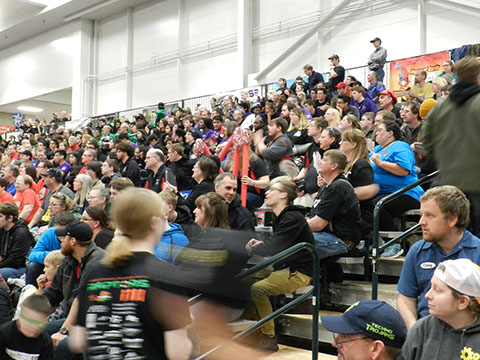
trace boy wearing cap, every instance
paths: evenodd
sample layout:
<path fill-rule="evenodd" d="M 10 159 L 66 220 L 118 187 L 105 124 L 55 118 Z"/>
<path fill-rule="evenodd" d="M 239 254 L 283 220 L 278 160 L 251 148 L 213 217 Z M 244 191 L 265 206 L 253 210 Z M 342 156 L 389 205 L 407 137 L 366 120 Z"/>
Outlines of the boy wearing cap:
<path fill-rule="evenodd" d="M 400 353 L 407 334 L 407 330 L 400 314 L 391 306 L 384 302 L 375 300 L 356 302 L 340 316 L 321 316 L 322 325 L 329 331 L 334 332 L 334 339 L 332 344 L 337 350 L 339 359 L 348 360 L 352 360 L 356 359 L 365 360 L 375 359 L 380 360 L 395 360 Z"/>
<path fill-rule="evenodd" d="M 375 51 L 369 55 L 368 62 L 368 66 L 370 71 L 375 71 L 378 82 L 382 82 L 385 74 L 383 68 L 385 64 L 387 56 L 387 50 L 381 47 L 381 38 L 376 37 L 369 42 L 375 46 Z"/>
<path fill-rule="evenodd" d="M 439 264 L 431 281 L 431 287 L 425 296 L 427 300 L 431 315 L 418 321 L 409 332 L 408 336 L 402 351 L 402 358 L 406 360 L 435 359 L 480 359 L 480 353 L 480 309 L 480 267 L 468 259 L 458 259 L 454 260 L 448 260 Z"/>

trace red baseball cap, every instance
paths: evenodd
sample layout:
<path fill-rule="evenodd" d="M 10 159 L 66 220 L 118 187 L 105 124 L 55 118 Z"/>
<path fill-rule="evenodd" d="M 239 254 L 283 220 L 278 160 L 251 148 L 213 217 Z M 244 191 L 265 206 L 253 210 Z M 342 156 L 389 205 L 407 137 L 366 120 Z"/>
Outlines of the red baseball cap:
<path fill-rule="evenodd" d="M 394 92 L 393 92 L 389 90 L 385 90 L 381 92 L 376 95 L 378 98 L 381 95 L 389 95 L 393 100 L 393 104 L 396 104 L 397 102 L 397 97 Z"/>
<path fill-rule="evenodd" d="M 338 83 L 335 87 L 336 88 L 346 88 L 346 84 L 343 82 Z"/>

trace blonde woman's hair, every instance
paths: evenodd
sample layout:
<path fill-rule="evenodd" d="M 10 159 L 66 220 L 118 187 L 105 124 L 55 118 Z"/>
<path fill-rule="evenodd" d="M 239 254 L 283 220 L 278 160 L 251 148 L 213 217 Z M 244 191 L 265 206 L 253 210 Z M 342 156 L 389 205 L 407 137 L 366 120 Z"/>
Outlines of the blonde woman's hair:
<path fill-rule="evenodd" d="M 50 197 L 58 200 L 61 202 L 61 206 L 65 208 L 64 212 L 65 211 L 72 211 L 75 207 L 75 205 L 73 201 L 69 196 L 62 193 L 58 193 L 53 195 Z"/>
<path fill-rule="evenodd" d="M 300 105 L 301 103 L 302 107 L 307 99 L 306 98 L 306 93 L 301 91 L 296 94 L 300 101 Z"/>
<path fill-rule="evenodd" d="M 329 123 L 329 126 L 331 126 L 335 128 L 339 128 L 340 124 L 340 114 L 338 110 L 333 108 L 334 107 L 331 107 L 326 111 L 331 113 L 334 119 Z"/>
<path fill-rule="evenodd" d="M 93 186 L 93 182 L 90 176 L 84 174 L 80 174 L 76 176 L 75 180 L 76 180 L 82 183 L 82 189 L 78 192 L 77 193 L 74 199 L 74 203 L 76 207 L 77 206 L 82 207 L 91 190 Z"/>
<path fill-rule="evenodd" d="M 298 116 L 299 116 L 299 122 L 298 126 L 294 126 L 292 122 L 290 124 L 288 131 L 297 130 L 303 130 L 307 128 L 309 124 L 309 122 L 305 113 L 303 109 L 299 107 L 297 107 L 292 110 L 291 111 Z"/>
<path fill-rule="evenodd" d="M 61 263 L 64 257 L 61 253 L 61 251 L 60 250 L 56 250 L 54 251 L 53 251 L 48 254 L 47 255 L 44 260 L 44 263 L 47 262 L 53 265 L 54 266 L 59 266 Z"/>
<path fill-rule="evenodd" d="M 132 254 L 130 243 L 146 237 L 151 232 L 151 221 L 153 217 L 164 218 L 166 206 L 165 202 L 154 192 L 150 190 L 137 188 L 127 188 L 119 193 L 115 200 L 115 205 L 113 209 L 113 221 L 117 229 L 123 234 L 110 243 L 106 248 L 107 252 L 103 260 L 104 265 L 115 268 L 119 266 L 130 258 Z"/>
<path fill-rule="evenodd" d="M 364 132 L 358 129 L 350 129 L 345 131 L 342 135 L 342 139 L 357 144 L 353 151 L 353 155 L 351 160 L 348 163 L 346 167 L 344 172 L 347 173 L 350 171 L 358 160 L 363 159 L 369 162 L 368 150 L 366 143 L 366 138 Z"/>
<path fill-rule="evenodd" d="M 440 89 L 445 86 L 449 84 L 448 80 L 446 78 L 442 77 L 437 77 L 432 80 L 432 84 L 436 84 L 438 87 Z"/>

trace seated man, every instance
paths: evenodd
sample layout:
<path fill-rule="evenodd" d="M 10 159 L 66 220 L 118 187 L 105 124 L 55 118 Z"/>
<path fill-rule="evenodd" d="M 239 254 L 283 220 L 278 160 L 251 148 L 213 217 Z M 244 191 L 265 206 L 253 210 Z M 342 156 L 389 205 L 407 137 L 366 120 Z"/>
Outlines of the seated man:
<path fill-rule="evenodd" d="M 433 98 L 434 94 L 431 83 L 426 83 L 427 72 L 424 70 L 417 70 L 415 73 L 415 85 L 407 92 L 409 96 L 414 98 L 421 103 L 425 100 L 429 98 Z"/>
<path fill-rule="evenodd" d="M 314 243 L 312 233 L 304 217 L 305 208 L 294 206 L 293 201 L 296 197 L 297 187 L 289 179 L 282 177 L 271 182 L 269 190 L 266 194 L 266 204 L 271 207 L 276 217 L 273 226 L 272 236 L 266 241 L 251 239 L 246 246 L 247 252 L 263 256 L 272 256 L 296 244 L 303 242 Z M 294 292 L 296 290 L 309 284 L 313 271 L 313 258 L 306 249 L 290 256 L 284 260 L 273 265 L 275 270 L 268 277 L 256 282 L 251 286 L 250 293 L 255 309 L 255 314 L 262 319 L 272 313 L 272 307 L 268 297 Z M 277 351 L 278 347 L 275 337 L 274 321 L 271 320 L 261 328 L 262 337 L 258 347 L 266 351 Z"/>
<path fill-rule="evenodd" d="M 26 257 L 31 246 L 34 245 L 34 239 L 29 230 L 27 225 L 23 219 L 19 219 L 19 210 L 17 205 L 11 202 L 0 203 L 0 274 L 6 281 L 10 278 L 19 278 L 25 273 L 26 267 Z"/>
<path fill-rule="evenodd" d="M 397 288 L 399 295 L 397 301 L 397 308 L 404 319 L 409 330 L 418 319 L 429 315 L 428 300 L 424 297 L 430 288 L 430 282 L 436 267 L 441 261 L 463 258 L 467 258 L 480 265 L 480 239 L 471 234 L 466 228 L 469 222 L 469 213 L 470 207 L 468 199 L 458 188 L 451 186 L 441 186 L 428 190 L 420 199 L 420 207 L 422 215 L 419 223 L 422 227 L 423 239 L 412 246 L 406 256 Z"/>
<path fill-rule="evenodd" d="M 407 330 L 403 321 L 399 313 L 391 306 L 384 302 L 373 300 L 355 302 L 342 316 L 321 316 L 321 320 L 324 327 L 329 331 L 334 332 L 334 339 L 332 344 L 337 350 L 339 358 L 346 360 L 361 359 L 395 360 L 400 353 L 407 335 Z"/>
<path fill-rule="evenodd" d="M 240 197 L 237 193 L 237 178 L 231 173 L 225 172 L 218 175 L 214 181 L 215 187 L 215 192 L 222 196 L 228 204 L 228 208 L 230 228 L 234 230 L 247 230 L 254 231 L 254 224 L 252 216 L 246 208 L 242 206 Z"/>
<path fill-rule="evenodd" d="M 324 183 L 318 192 L 313 204 L 311 216 L 308 220 L 308 224 L 313 232 L 317 249 L 321 258 L 343 254 L 353 250 L 360 241 L 361 234 L 360 217 L 360 208 L 358 199 L 352 186 L 343 175 L 344 170 L 347 164 L 346 156 L 340 150 L 329 150 L 324 153 L 323 159 L 319 163 L 319 171 Z"/>

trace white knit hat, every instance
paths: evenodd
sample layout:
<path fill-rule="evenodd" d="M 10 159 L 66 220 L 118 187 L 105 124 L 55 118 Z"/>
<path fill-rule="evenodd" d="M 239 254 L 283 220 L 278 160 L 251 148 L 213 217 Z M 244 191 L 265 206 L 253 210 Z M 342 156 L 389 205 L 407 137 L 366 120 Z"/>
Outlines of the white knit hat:
<path fill-rule="evenodd" d="M 469 259 L 463 259 L 449 260 L 445 261 L 439 264 L 434 274 L 438 278 L 443 282 L 460 293 L 468 296 L 475 297 L 480 304 L 480 267 Z"/>

